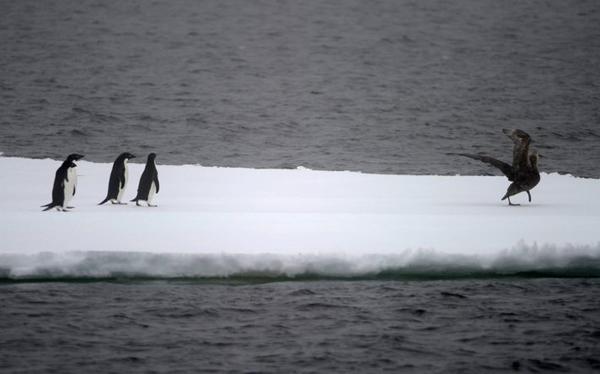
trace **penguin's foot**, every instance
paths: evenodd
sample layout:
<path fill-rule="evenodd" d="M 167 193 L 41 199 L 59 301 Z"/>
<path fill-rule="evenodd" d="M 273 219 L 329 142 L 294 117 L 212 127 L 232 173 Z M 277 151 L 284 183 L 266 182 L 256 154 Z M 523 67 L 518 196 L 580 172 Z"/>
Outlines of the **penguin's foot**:
<path fill-rule="evenodd" d="M 67 206 L 66 209 L 75 209 L 75 207 L 73 206 Z"/>
<path fill-rule="evenodd" d="M 148 203 L 148 207 L 158 207 L 158 205 L 155 205 Z"/>
<path fill-rule="evenodd" d="M 136 206 L 143 206 L 138 202 L 140 201 L 136 201 Z"/>
<path fill-rule="evenodd" d="M 116 204 L 121 205 L 129 205 L 125 202 L 119 202 Z"/>

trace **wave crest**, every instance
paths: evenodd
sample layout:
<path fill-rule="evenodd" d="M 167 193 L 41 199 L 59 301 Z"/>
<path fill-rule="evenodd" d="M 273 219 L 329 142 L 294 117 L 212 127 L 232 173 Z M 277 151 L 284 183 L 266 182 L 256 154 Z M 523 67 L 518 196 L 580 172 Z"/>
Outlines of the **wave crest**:
<path fill-rule="evenodd" d="M 569 246 L 560 248 L 549 245 L 541 247 L 520 243 L 513 248 L 490 256 L 439 253 L 434 250 L 406 250 L 396 254 L 376 254 L 355 256 L 344 254 L 333 255 L 303 254 L 294 255 L 262 254 L 162 254 L 138 252 L 110 252 L 83 251 L 62 253 L 44 252 L 30 255 L 18 254 L 0 254 L 0 279 L 5 282 L 24 281 L 135 279 L 214 279 L 246 281 L 263 281 L 325 279 L 448 279 L 502 277 L 600 277 L 600 244 L 595 246 Z"/>

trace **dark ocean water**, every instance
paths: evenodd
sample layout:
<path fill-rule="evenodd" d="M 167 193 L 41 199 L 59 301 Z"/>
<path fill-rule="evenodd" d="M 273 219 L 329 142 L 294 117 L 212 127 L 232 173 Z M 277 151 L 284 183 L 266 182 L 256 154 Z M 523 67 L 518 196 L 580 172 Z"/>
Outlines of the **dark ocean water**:
<path fill-rule="evenodd" d="M 92 161 L 111 161 L 124 150 L 142 154 L 156 151 L 160 163 L 282 168 L 301 166 L 317 169 L 406 174 L 478 174 L 494 172 L 479 163 L 444 156 L 446 152 L 484 152 L 509 160 L 511 143 L 500 132 L 501 127 L 518 127 L 530 132 L 544 158 L 541 169 L 600 178 L 600 6 L 596 0 L 556 1 L 499 1 L 486 0 L 440 1 L 354 0 L 294 1 L 235 0 L 231 1 L 121 1 L 79 0 L 75 1 L 0 1 L 0 151 L 6 155 L 60 158 L 76 150 Z"/>
<path fill-rule="evenodd" d="M 400 282 L 290 282 L 247 285 L 205 284 L 177 282 L 105 283 L 55 283 L 2 285 L 0 316 L 0 369 L 3 373 L 90 372 L 116 373 L 267 372 L 357 372 L 477 373 L 488 372 L 592 372 L 600 370 L 600 279 L 489 280 Z"/>
<path fill-rule="evenodd" d="M 137 154 L 158 153 L 158 163 L 281 168 L 303 166 L 316 169 L 405 174 L 486 174 L 495 172 L 478 163 L 446 156 L 447 152 L 482 152 L 509 161 L 512 144 L 499 130 L 516 127 L 529 131 L 543 156 L 540 169 L 600 178 L 600 3 L 594 0 L 554 1 L 479 0 L 447 1 L 348 0 L 70 1 L 0 1 L 0 151 L 9 156 L 63 159 L 67 153 L 80 152 L 89 160 L 107 162 L 126 150 Z M 73 279 L 16 283 L 3 278 L 0 287 L 0 373 L 267 372 L 552 372 L 591 372 L 600 370 L 600 282 L 596 273 L 570 274 L 574 279 L 483 276 L 433 280 L 282 281 L 260 284 L 250 280 L 188 280 L 176 281 Z"/>

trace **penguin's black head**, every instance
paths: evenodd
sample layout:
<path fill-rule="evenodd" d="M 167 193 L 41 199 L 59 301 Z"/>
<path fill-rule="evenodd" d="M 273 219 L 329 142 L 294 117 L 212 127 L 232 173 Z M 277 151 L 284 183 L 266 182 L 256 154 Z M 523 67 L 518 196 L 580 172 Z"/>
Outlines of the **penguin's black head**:
<path fill-rule="evenodd" d="M 156 154 L 154 153 L 150 153 L 148 156 L 148 161 L 154 161 L 156 157 Z"/>
<path fill-rule="evenodd" d="M 126 152 L 122 153 L 119 157 L 119 158 L 124 159 L 131 159 L 137 157 L 132 154 L 128 152 Z"/>
<path fill-rule="evenodd" d="M 76 161 L 81 159 L 85 156 L 83 155 L 82 155 L 74 153 L 75 154 L 70 154 L 67 158 L 68 161 Z"/>

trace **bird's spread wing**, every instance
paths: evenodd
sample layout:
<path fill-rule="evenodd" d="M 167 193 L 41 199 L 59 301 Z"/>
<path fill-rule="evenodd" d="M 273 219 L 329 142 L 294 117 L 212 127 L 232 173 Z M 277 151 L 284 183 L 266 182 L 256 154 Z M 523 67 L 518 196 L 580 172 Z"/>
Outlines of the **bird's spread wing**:
<path fill-rule="evenodd" d="M 529 166 L 529 147 L 531 140 L 530 136 L 525 132 L 521 130 L 517 129 L 503 129 L 503 133 L 507 135 L 512 140 L 514 144 L 513 151 L 513 168 L 517 174 L 521 170 L 526 170 Z"/>
<path fill-rule="evenodd" d="M 461 153 L 449 153 L 452 155 L 458 155 L 481 161 L 485 163 L 489 164 L 501 170 L 504 175 L 508 177 L 508 179 L 512 181 L 514 177 L 514 171 L 512 166 L 504 162 L 488 156 L 475 154 Z"/>

